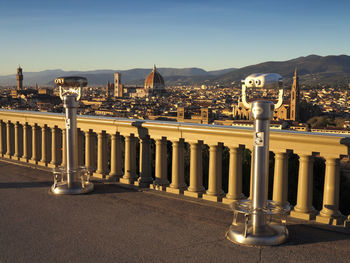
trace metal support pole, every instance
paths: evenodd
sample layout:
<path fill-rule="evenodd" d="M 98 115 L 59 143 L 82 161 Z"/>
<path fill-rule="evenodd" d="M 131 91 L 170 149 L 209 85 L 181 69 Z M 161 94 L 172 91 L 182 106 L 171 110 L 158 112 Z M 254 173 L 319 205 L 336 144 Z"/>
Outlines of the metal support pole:
<path fill-rule="evenodd" d="M 67 145 L 66 149 L 67 161 L 67 180 L 68 188 L 72 188 L 74 183 L 74 174 L 77 168 L 78 164 L 77 153 L 76 149 L 77 145 L 77 125 L 76 116 L 77 112 L 78 104 L 76 100 L 76 96 L 72 95 L 66 95 L 64 98 L 64 107 L 66 110 L 66 141 Z"/>
<path fill-rule="evenodd" d="M 269 150 L 269 146 L 270 120 L 272 119 L 273 107 L 273 103 L 269 101 L 256 101 L 252 103 L 252 116 L 254 120 L 254 133 L 253 156 L 253 181 L 252 204 L 253 211 L 252 215 L 253 233 L 257 234 L 263 230 L 265 225 L 265 215 L 262 209 L 266 209 L 267 203 L 268 172 Z"/>

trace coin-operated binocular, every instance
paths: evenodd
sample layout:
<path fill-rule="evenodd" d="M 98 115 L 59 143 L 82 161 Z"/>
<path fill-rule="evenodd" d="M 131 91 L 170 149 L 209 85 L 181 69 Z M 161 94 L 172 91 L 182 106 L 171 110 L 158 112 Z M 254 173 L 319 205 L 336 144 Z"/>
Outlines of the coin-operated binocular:
<path fill-rule="evenodd" d="M 61 77 L 55 79 L 55 83 L 59 86 L 59 91 L 60 97 L 63 101 L 63 105 L 65 109 L 66 147 L 66 161 L 64 167 L 58 167 L 54 169 L 54 183 L 51 188 L 51 191 L 55 194 L 80 194 L 87 193 L 93 190 L 94 186 L 90 181 L 90 171 L 82 166 L 78 166 L 78 154 L 77 149 L 78 145 L 77 132 L 77 109 L 79 105 L 78 101 L 80 100 L 81 94 L 81 88 L 87 85 L 87 79 L 82 77 Z"/>
<path fill-rule="evenodd" d="M 288 237 L 288 231 L 286 227 L 286 219 L 287 215 L 290 210 L 289 203 L 281 204 L 267 199 L 268 192 L 269 144 L 270 122 L 272 119 L 274 110 L 280 107 L 283 102 L 283 94 L 282 77 L 277 73 L 261 74 L 260 73 L 250 75 L 244 80 L 242 80 L 242 101 L 245 107 L 251 109 L 251 115 L 254 121 L 253 149 L 252 158 L 253 163 L 252 184 L 252 191 L 250 199 L 238 200 L 231 204 L 234 214 L 233 222 L 227 233 L 227 238 L 233 242 L 245 245 L 277 245 L 285 242 Z M 247 103 L 247 88 L 258 89 L 279 89 L 278 101 L 277 104 L 263 98 L 254 98 L 251 103 Z M 272 222 L 272 216 L 279 217 L 279 222 Z"/>

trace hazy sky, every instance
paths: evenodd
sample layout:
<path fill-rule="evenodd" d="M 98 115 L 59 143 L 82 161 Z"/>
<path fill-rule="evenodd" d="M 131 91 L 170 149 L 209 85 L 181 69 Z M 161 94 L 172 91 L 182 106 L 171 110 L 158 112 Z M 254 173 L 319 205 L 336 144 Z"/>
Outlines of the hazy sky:
<path fill-rule="evenodd" d="M 328 55 L 350 54 L 350 1 L 295 0 L 285 1 L 239 0 L 208 0 L 148 0 L 83 0 L 37 0 L 0 0 L 0 75 L 14 74 L 19 63 L 26 72 L 50 69 L 78 70 L 111 69 L 150 68 L 155 64 L 159 67 L 199 67 L 210 70 L 244 66 L 266 61 L 290 59 L 311 54 Z"/>

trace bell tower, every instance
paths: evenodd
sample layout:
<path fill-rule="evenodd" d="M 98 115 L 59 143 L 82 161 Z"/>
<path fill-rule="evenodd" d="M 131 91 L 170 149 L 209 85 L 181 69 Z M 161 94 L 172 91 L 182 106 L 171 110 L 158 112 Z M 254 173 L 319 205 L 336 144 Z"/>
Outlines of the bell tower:
<path fill-rule="evenodd" d="M 119 98 L 123 97 L 123 85 L 121 83 L 121 73 L 118 72 L 114 74 L 114 96 L 117 97 L 121 97 Z"/>
<path fill-rule="evenodd" d="M 17 81 L 17 90 L 22 90 L 23 88 L 23 79 L 22 68 L 19 66 L 17 69 L 17 73 L 16 77 Z"/>
<path fill-rule="evenodd" d="M 295 121 L 299 121 L 300 117 L 299 109 L 300 93 L 299 80 L 297 68 L 295 68 L 295 72 L 294 74 L 293 81 L 290 98 L 290 120 Z"/>

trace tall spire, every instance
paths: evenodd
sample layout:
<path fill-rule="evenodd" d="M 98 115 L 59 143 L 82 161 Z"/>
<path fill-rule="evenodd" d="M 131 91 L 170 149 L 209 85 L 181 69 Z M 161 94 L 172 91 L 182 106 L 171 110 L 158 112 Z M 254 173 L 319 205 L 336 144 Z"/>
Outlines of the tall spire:
<path fill-rule="evenodd" d="M 296 66 L 293 78 L 293 82 L 291 91 L 290 106 L 290 120 L 295 121 L 299 121 L 300 115 L 299 109 L 300 93 L 299 80 L 297 68 Z"/>
<path fill-rule="evenodd" d="M 298 69 L 296 65 L 293 79 L 297 79 L 298 77 Z"/>

